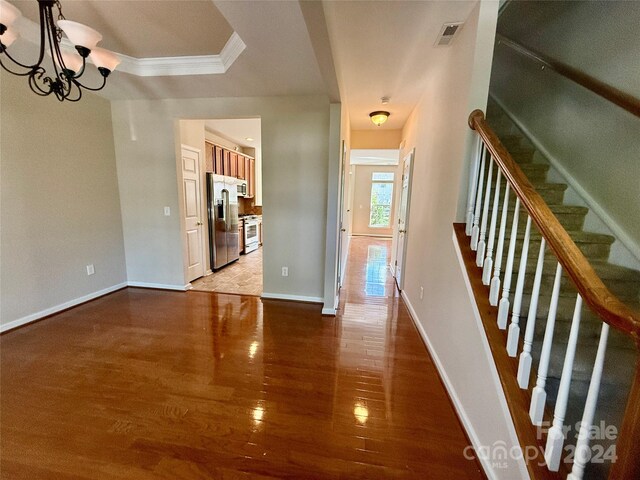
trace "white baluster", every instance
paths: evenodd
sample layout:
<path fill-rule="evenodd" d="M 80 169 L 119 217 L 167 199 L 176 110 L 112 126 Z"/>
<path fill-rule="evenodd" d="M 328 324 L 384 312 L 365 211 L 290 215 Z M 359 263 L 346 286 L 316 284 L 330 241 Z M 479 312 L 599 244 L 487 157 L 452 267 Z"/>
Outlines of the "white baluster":
<path fill-rule="evenodd" d="M 530 237 L 531 221 L 531 217 L 527 216 L 525 233 L 521 255 L 514 299 L 511 322 L 508 332 L 507 345 L 507 352 L 510 357 L 515 357 L 517 353 L 517 349 L 520 332 L 519 321 L 520 316 L 526 270 L 526 265 L 528 258 L 528 253 Z"/>
<path fill-rule="evenodd" d="M 574 359 L 577 345 L 580 321 L 581 317 L 582 298 L 578 293 L 577 297 L 566 351 L 554 413 L 553 424 L 548 433 L 544 457 L 550 471 L 558 471 L 562 455 L 564 440 L 563 428 L 567 406 L 572 375 Z"/>
<path fill-rule="evenodd" d="M 493 163 L 490 154 L 488 158 L 489 164 L 489 169 L 486 184 L 486 190 L 484 199 L 484 203 L 478 244 L 477 249 L 476 264 L 479 268 L 483 266 L 486 245 L 485 240 L 489 211 L 491 188 L 492 183 Z"/>
<path fill-rule="evenodd" d="M 509 309 L 509 296 L 513 270 L 513 265 L 515 253 L 516 241 L 518 226 L 520 201 L 517 197 L 516 200 L 510 239 L 503 285 L 502 297 L 499 303 L 498 317 L 497 322 L 500 329 L 506 329 Z"/>
<path fill-rule="evenodd" d="M 501 170 L 498 168 L 493 205 L 488 239 L 487 248 L 487 252 L 485 260 L 484 259 L 482 281 L 484 285 L 489 285 L 490 283 L 493 266 L 493 251 L 495 240 L 496 227 L 497 221 L 501 179 Z"/>
<path fill-rule="evenodd" d="M 568 475 L 567 480 L 582 480 L 585 467 L 591 456 L 591 452 L 589 448 L 589 435 L 593 422 L 602 376 L 609 330 L 609 324 L 603 323 L 596 357 L 588 391 L 585 403 L 585 407 L 576 445 L 574 461 L 571 473 Z"/>
<path fill-rule="evenodd" d="M 490 286 L 490 294 L 489 299 L 490 305 L 495 306 L 498 304 L 498 298 L 500 291 L 500 273 L 501 269 L 505 235 L 508 212 L 508 205 L 510 188 L 508 182 L 505 182 L 505 193 L 503 202 L 500 226 L 498 237 L 498 244 L 495 257 L 494 271 Z"/>
<path fill-rule="evenodd" d="M 529 413 L 531 419 L 533 424 L 539 426 L 542 424 L 545 402 L 546 404 L 546 381 L 550 359 L 550 355 L 553 339 L 555 322 L 561 284 L 562 267 L 558 262 L 556 270 L 553 288 L 545 330 L 538 370 L 536 385 L 533 390 Z"/>
<path fill-rule="evenodd" d="M 527 389 L 529 383 L 532 359 L 531 353 L 535 329 L 536 318 L 539 294 L 543 270 L 546 242 L 543 236 L 541 241 L 536 270 L 529 308 L 523 348 L 522 354 L 520 354 L 517 378 L 520 388 Z"/>
<path fill-rule="evenodd" d="M 477 142 L 476 153 L 473 157 L 469 172 L 469 183 L 468 196 L 465 232 L 467 236 L 471 236 L 473 224 L 473 213 L 475 204 L 477 183 L 478 182 L 479 166 L 479 161 L 483 144 L 480 136 L 478 134 L 476 137 Z"/>
<path fill-rule="evenodd" d="M 473 251 L 477 250 L 479 235 L 479 224 L 482 201 L 483 188 L 484 182 L 485 161 L 486 153 L 486 148 L 482 147 L 482 151 L 479 178 L 479 183 L 477 189 L 472 231 L 471 237 L 470 246 Z"/>

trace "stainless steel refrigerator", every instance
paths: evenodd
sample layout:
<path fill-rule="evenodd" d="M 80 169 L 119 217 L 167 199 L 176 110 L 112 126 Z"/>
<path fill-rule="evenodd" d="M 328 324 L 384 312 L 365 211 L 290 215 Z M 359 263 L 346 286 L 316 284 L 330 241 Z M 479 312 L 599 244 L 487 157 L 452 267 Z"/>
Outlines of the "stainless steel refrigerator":
<path fill-rule="evenodd" d="M 212 269 L 218 269 L 238 259 L 239 255 L 238 205 L 237 186 L 238 181 L 236 178 L 207 173 L 207 190 L 210 257 Z"/>

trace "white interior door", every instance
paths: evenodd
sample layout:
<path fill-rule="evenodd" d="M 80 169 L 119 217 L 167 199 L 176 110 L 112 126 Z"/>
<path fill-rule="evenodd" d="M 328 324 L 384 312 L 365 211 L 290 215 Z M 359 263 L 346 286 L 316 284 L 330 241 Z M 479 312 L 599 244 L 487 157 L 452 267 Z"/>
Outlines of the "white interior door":
<path fill-rule="evenodd" d="M 397 242 L 396 257 L 394 263 L 395 278 L 399 289 L 403 290 L 404 275 L 406 255 L 406 249 L 408 236 L 407 232 L 408 228 L 409 213 L 411 186 L 413 151 L 405 157 L 403 162 L 402 187 L 400 198 L 400 204 L 398 210 L 398 219 Z"/>
<path fill-rule="evenodd" d="M 186 255 L 188 275 L 187 281 L 191 281 L 204 275 L 205 270 L 203 248 L 203 222 L 201 198 L 200 159 L 200 152 L 182 147 L 182 169 L 184 204 L 185 225 L 186 237 Z"/>

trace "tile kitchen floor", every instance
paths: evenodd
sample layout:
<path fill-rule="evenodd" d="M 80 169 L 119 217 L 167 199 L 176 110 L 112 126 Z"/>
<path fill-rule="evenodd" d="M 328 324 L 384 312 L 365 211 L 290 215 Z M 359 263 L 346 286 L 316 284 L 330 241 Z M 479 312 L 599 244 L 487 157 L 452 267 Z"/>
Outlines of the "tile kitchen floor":
<path fill-rule="evenodd" d="M 210 275 L 202 277 L 192 282 L 193 290 L 223 293 L 251 295 L 261 295 L 263 290 L 262 277 L 263 266 L 262 247 L 246 255 L 241 255 L 239 260 L 231 264 L 226 266 Z"/>

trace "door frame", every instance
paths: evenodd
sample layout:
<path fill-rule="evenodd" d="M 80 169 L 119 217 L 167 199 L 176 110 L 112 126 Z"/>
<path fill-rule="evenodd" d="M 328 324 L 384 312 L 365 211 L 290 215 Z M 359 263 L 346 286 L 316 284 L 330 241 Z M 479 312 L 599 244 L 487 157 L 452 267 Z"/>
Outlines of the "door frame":
<path fill-rule="evenodd" d="M 404 176 L 404 164 L 409 157 L 411 162 L 409 166 L 407 196 L 407 201 L 405 219 L 405 233 L 403 241 L 402 257 L 400 260 L 402 276 L 399 284 L 397 278 L 398 253 L 399 249 L 399 231 L 400 211 L 402 199 L 402 186 L 404 179 L 400 182 L 399 196 L 397 205 L 396 216 L 399 222 L 395 224 L 393 234 L 393 241 L 396 247 L 395 249 L 393 263 L 390 268 L 399 290 L 403 291 L 405 276 L 408 240 L 408 229 L 410 214 L 413 175 L 415 160 L 415 148 L 412 148 L 404 157 L 401 163 L 402 169 L 402 173 Z"/>
<path fill-rule="evenodd" d="M 339 190 L 339 224 L 338 241 L 337 256 L 338 260 L 336 284 L 336 291 L 339 297 L 339 291 L 343 284 L 344 276 L 344 271 L 346 268 L 346 258 L 348 258 L 348 250 L 349 242 L 348 237 L 350 233 L 344 224 L 345 214 L 345 197 L 346 165 L 347 151 L 346 142 L 342 139 L 342 148 L 340 165 Z M 343 249 L 343 236 L 347 236 L 347 243 L 346 248 L 347 252 L 344 264 L 344 266 L 342 261 Z"/>
<path fill-rule="evenodd" d="M 200 198 L 200 213 L 201 217 L 205 216 L 206 208 L 206 185 L 203 183 L 206 179 L 206 163 L 201 149 L 188 145 L 180 143 L 180 153 L 178 158 L 177 169 L 179 201 L 179 205 L 178 212 L 180 220 L 183 263 L 183 271 L 186 290 L 193 288 L 191 282 L 187 280 L 188 276 L 188 254 L 186 240 L 185 207 L 184 209 L 184 178 L 182 172 L 182 152 L 185 150 L 198 154 Z M 205 277 L 211 273 L 207 252 L 208 235 L 208 231 L 205 227 L 204 229 L 206 218 L 202 226 L 201 243 L 203 268 Z"/>

